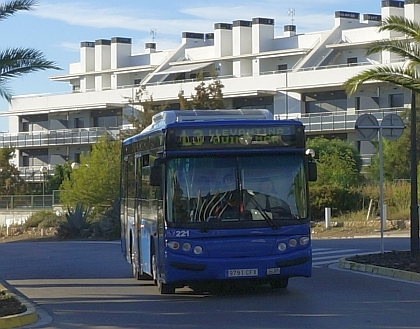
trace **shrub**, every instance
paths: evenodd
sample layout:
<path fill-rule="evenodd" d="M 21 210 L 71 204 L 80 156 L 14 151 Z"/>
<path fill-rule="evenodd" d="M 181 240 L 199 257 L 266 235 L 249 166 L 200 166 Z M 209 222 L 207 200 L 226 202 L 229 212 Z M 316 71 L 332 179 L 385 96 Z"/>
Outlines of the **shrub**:
<path fill-rule="evenodd" d="M 66 220 L 60 224 L 57 231 L 58 235 L 62 238 L 84 238 L 90 236 L 90 221 L 89 223 L 88 218 L 90 211 L 90 206 L 85 209 L 82 204 L 78 203 L 74 210 L 69 208 L 67 213 L 65 214 Z"/>
<path fill-rule="evenodd" d="M 43 211 L 38 211 L 31 214 L 28 218 L 24 225 L 25 230 L 26 229 L 30 228 L 43 227 L 55 227 L 59 225 L 59 223 L 63 221 L 63 217 L 61 216 L 57 216 L 57 215 L 54 211 L 48 210 L 41 210 Z"/>
<path fill-rule="evenodd" d="M 310 189 L 310 203 L 311 215 L 313 220 L 320 220 L 324 218 L 325 208 L 331 208 L 332 213 L 337 214 L 343 214 L 361 209 L 363 200 L 363 193 L 359 190 L 352 188 L 345 188 L 337 186 L 312 186 Z"/>

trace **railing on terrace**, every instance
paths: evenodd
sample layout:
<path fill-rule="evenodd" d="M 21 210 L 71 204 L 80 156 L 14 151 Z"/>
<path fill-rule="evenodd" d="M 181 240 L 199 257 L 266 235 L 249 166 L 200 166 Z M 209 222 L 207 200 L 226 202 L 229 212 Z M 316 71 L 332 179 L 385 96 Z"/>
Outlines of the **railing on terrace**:
<path fill-rule="evenodd" d="M 303 71 L 319 70 L 335 68 L 341 68 L 357 66 L 378 65 L 396 63 L 403 62 L 403 60 L 396 59 L 391 61 L 383 61 L 382 63 L 364 62 L 355 63 L 347 64 L 340 64 L 332 65 L 307 67 L 301 68 L 295 71 L 292 69 L 285 70 L 281 70 L 263 71 L 258 75 L 266 75 L 275 74 L 292 73 Z M 39 97 L 47 97 L 57 95 L 62 95 L 76 93 L 99 92 L 93 88 L 85 91 L 75 90 L 64 92 L 47 93 L 39 94 L 24 95 L 16 96 L 16 98 Z M 178 80 L 159 82 L 155 82 L 147 83 L 146 86 L 151 85 L 156 85 L 184 83 L 197 81 L 201 81 L 203 79 L 188 79 Z M 218 79 L 225 79 L 236 78 L 249 77 L 254 75 L 252 74 L 243 74 L 241 75 L 230 75 L 218 76 Z M 128 85 L 117 86 L 117 89 L 136 88 L 141 87 L 137 84 L 126 84 Z M 212 77 L 207 77 L 203 80 L 210 80 L 215 79 Z M 108 86 L 101 91 L 111 90 Z"/>
<path fill-rule="evenodd" d="M 40 170 L 42 166 L 20 167 L 18 167 L 19 173 L 20 178 L 28 182 L 42 182 L 47 178 L 45 177 L 54 175 L 54 172 L 55 166 L 49 164 L 47 167 L 47 171 L 44 178 L 44 174 Z"/>
<path fill-rule="evenodd" d="M 114 128 L 110 129 L 103 127 L 95 127 L 91 128 L 67 129 L 58 130 L 42 131 L 7 133 L 0 134 L 0 148 L 9 147 L 31 147 L 38 146 L 61 145 L 84 144 L 93 144 L 97 142 L 100 137 L 106 134 L 116 138 L 120 131 L 120 128 Z"/>
<path fill-rule="evenodd" d="M 279 120 L 286 119 L 292 119 L 301 121 L 304 124 L 306 132 L 334 131 L 337 130 L 354 130 L 356 121 L 358 117 L 364 114 L 372 114 L 380 123 L 384 117 L 389 114 L 400 114 L 407 110 L 406 108 L 389 108 L 387 109 L 380 109 L 360 110 L 353 113 L 349 113 L 346 111 L 326 112 L 298 114 L 280 115 L 275 115 L 275 119 Z"/>
<path fill-rule="evenodd" d="M 9 210 L 21 210 L 44 209 L 51 209 L 55 206 L 60 206 L 59 195 L 59 191 L 53 191 L 53 194 L 37 195 L 0 195 L 0 211 Z"/>

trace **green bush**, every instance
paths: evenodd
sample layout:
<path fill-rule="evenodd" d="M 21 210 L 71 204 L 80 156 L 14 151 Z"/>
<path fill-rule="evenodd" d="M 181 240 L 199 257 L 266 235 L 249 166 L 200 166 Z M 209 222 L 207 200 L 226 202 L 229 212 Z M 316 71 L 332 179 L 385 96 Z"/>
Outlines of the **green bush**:
<path fill-rule="evenodd" d="M 120 238 L 120 215 L 119 204 L 118 200 L 114 202 L 113 206 L 108 209 L 92 226 L 93 234 L 96 237 L 100 237 L 111 240 L 118 239 Z"/>
<path fill-rule="evenodd" d="M 43 211 L 38 211 L 31 214 L 28 218 L 24 225 L 24 229 L 40 227 L 46 228 L 44 227 L 55 227 L 59 225 L 59 223 L 63 221 L 63 217 L 61 216 L 57 216 L 57 215 L 54 211 L 48 210 L 41 210 Z"/>
<path fill-rule="evenodd" d="M 74 210 L 69 208 L 67 213 L 65 214 L 66 220 L 60 224 L 57 231 L 58 235 L 62 238 L 87 238 L 90 234 L 90 229 L 91 223 L 87 220 L 90 212 L 90 207 L 85 208 L 82 204 L 78 203 Z"/>
<path fill-rule="evenodd" d="M 336 186 L 312 186 L 310 189 L 310 205 L 312 220 L 323 220 L 325 213 L 325 208 L 331 208 L 331 212 L 336 215 L 344 214 L 352 211 L 356 211 L 362 209 L 363 199 L 364 196 L 362 191 L 354 188 L 347 188 Z"/>

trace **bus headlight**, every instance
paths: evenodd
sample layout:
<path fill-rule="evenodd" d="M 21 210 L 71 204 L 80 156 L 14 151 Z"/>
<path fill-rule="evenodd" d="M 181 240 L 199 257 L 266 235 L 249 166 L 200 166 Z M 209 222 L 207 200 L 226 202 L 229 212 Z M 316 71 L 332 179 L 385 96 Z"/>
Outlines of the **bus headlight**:
<path fill-rule="evenodd" d="M 299 241 L 300 243 L 300 245 L 304 246 L 308 244 L 309 242 L 309 237 L 305 236 L 303 237 L 301 237 Z"/>
<path fill-rule="evenodd" d="M 290 239 L 289 242 L 289 246 L 293 248 L 294 246 L 295 248 L 297 244 L 297 240 L 295 239 Z"/>
<path fill-rule="evenodd" d="M 287 249 L 287 245 L 284 243 L 282 242 L 278 244 L 278 250 L 281 251 L 285 251 Z"/>
<path fill-rule="evenodd" d="M 201 246 L 195 246 L 193 250 L 194 252 L 194 254 L 199 255 L 202 253 L 203 249 Z"/>
<path fill-rule="evenodd" d="M 167 245 L 170 248 L 174 250 L 178 250 L 180 246 L 178 242 L 174 241 L 169 241 Z"/>
<path fill-rule="evenodd" d="M 183 251 L 187 252 L 191 250 L 191 244 L 189 243 L 184 243 L 182 246 Z"/>

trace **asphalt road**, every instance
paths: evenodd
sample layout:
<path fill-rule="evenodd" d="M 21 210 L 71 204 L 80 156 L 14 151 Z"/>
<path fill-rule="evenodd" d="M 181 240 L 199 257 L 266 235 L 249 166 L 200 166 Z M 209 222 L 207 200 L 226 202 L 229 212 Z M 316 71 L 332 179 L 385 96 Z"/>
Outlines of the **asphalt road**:
<path fill-rule="evenodd" d="M 12 243 L 0 244 L 0 278 L 6 286 L 10 285 L 37 305 L 41 319 L 37 324 L 38 327 L 67 329 L 82 328 L 108 329 L 121 328 L 176 329 L 211 328 L 250 329 L 295 328 L 327 329 L 336 328 L 344 329 L 355 328 L 420 328 L 420 285 L 336 269 L 333 264 L 341 255 L 353 250 L 368 252 L 379 250 L 378 239 L 348 239 L 344 240 L 314 240 L 314 266 L 312 278 L 293 278 L 286 290 L 273 290 L 268 287 L 226 289 L 212 294 L 197 294 L 186 288 L 178 291 L 175 295 L 161 296 L 149 281 L 136 281 L 132 279 L 129 265 L 121 255 L 119 243 L 88 242 Z M 398 239 L 387 242 L 397 246 L 409 244 L 406 239 Z"/>

